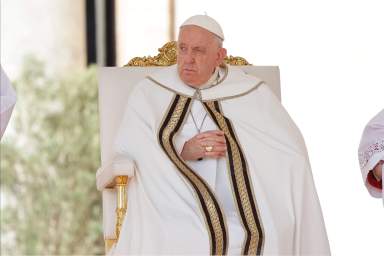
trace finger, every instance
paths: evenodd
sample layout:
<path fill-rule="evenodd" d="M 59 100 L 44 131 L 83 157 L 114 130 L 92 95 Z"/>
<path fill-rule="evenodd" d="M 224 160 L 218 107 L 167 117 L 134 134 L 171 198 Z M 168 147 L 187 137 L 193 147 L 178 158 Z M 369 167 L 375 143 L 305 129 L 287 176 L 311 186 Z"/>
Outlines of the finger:
<path fill-rule="evenodd" d="M 215 136 L 224 136 L 224 132 L 220 130 L 213 130 L 209 131 L 206 131 L 201 133 L 196 136 L 198 139 L 210 137 Z"/>
<path fill-rule="evenodd" d="M 222 135 L 225 133 L 221 130 L 209 130 L 202 133 L 203 134 L 215 134 Z"/>
<path fill-rule="evenodd" d="M 226 140 L 223 138 L 205 138 L 207 139 L 203 139 L 199 140 L 199 143 L 204 146 L 211 146 L 222 145 L 226 145 Z"/>
<path fill-rule="evenodd" d="M 211 151 L 206 151 L 208 150 L 203 149 L 202 154 L 204 155 L 208 154 L 209 155 L 213 155 L 211 154 L 216 155 L 214 154 L 219 155 L 223 156 L 226 155 L 227 152 L 226 149 L 215 149 Z"/>
<path fill-rule="evenodd" d="M 227 147 L 224 145 L 216 145 L 212 148 L 211 152 L 225 152 L 227 151 Z"/>
<path fill-rule="evenodd" d="M 205 157 L 214 158 L 219 158 L 225 156 L 225 154 L 218 152 L 205 152 Z"/>
<path fill-rule="evenodd" d="M 208 135 L 204 136 L 196 139 L 199 140 L 204 140 L 208 139 L 209 141 L 209 139 L 216 140 L 225 140 L 226 137 L 222 135 Z"/>

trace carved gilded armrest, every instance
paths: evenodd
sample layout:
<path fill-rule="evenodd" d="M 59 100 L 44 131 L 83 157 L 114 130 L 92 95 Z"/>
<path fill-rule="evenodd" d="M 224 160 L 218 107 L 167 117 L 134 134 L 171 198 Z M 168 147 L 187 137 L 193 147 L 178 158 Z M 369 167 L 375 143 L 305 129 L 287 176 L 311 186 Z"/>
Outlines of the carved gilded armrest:
<path fill-rule="evenodd" d="M 114 211 L 115 211 L 116 217 L 114 229 L 114 234 L 112 235 L 105 236 L 105 249 L 107 253 L 118 240 L 120 235 L 121 228 L 123 223 L 127 208 L 127 186 L 129 182 L 129 178 L 134 176 L 135 166 L 133 161 L 129 159 L 125 158 L 116 158 L 112 163 L 102 167 L 97 171 L 96 177 L 97 189 L 101 191 L 113 191 L 116 195 L 116 203 Z"/>
<path fill-rule="evenodd" d="M 108 188 L 112 188 L 116 190 L 117 201 L 115 213 L 116 211 L 116 214 L 115 237 L 111 238 L 105 238 L 105 251 L 107 252 L 115 245 L 119 238 L 121 229 L 123 223 L 127 208 L 127 187 L 129 180 L 128 176 L 116 176 L 113 182 L 113 183 L 110 184 Z"/>

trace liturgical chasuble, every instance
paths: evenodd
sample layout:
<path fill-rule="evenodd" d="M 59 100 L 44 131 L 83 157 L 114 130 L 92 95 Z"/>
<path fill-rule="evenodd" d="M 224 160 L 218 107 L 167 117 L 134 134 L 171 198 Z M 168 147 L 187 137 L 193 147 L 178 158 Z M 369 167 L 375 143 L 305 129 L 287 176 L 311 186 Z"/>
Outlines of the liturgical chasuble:
<path fill-rule="evenodd" d="M 128 207 L 118 242 L 110 253 L 115 255 L 130 254 L 250 254 L 329 255 L 330 251 L 321 210 L 313 181 L 304 141 L 299 131 L 279 101 L 263 81 L 247 74 L 235 67 L 227 67 L 221 74 L 221 79 L 217 85 L 197 91 L 181 82 L 175 65 L 166 68 L 148 77 L 138 84 L 130 96 L 115 143 L 115 149 L 117 156 L 133 160 L 136 166 L 135 173 L 128 186 Z M 198 133 L 192 121 L 192 114 L 197 124 L 202 124 L 201 131 L 221 129 L 224 133 L 227 145 L 227 155 L 220 159 L 205 158 L 200 161 L 184 161 L 180 156 L 183 143 Z"/>

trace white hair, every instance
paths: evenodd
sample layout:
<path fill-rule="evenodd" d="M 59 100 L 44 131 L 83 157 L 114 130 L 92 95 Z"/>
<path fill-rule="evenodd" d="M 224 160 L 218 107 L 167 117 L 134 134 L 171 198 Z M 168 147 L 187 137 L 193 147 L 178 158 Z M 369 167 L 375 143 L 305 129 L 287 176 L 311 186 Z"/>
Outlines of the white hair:
<path fill-rule="evenodd" d="M 222 48 L 223 46 L 223 39 L 221 39 L 221 38 L 214 34 L 215 41 L 217 41 L 219 47 Z"/>

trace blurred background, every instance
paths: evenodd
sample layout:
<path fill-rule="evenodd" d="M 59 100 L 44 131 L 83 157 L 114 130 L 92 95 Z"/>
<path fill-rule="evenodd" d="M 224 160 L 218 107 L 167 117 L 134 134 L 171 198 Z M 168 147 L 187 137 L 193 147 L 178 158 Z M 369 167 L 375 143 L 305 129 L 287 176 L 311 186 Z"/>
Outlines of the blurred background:
<path fill-rule="evenodd" d="M 103 66 L 122 66 L 135 56 L 156 55 L 159 48 L 168 41 L 177 39 L 177 26 L 191 15 L 206 13 L 221 22 L 226 38 L 224 44 L 229 54 L 244 57 L 254 65 L 273 65 L 281 67 L 282 103 L 300 128 L 306 140 L 315 180 L 323 210 L 333 255 L 383 255 L 384 211 L 382 201 L 369 197 L 362 181 L 357 156 L 357 149 L 365 123 L 384 107 L 384 17 L 381 0 L 290 0 L 190 0 L 1 0 L 1 64 L 13 83 L 18 98 L 9 126 L 1 141 L 1 254 L 8 255 L 87 255 L 104 254 L 104 245 L 102 231 L 101 197 L 95 186 L 95 173 L 100 164 L 97 96 L 97 68 Z"/>

